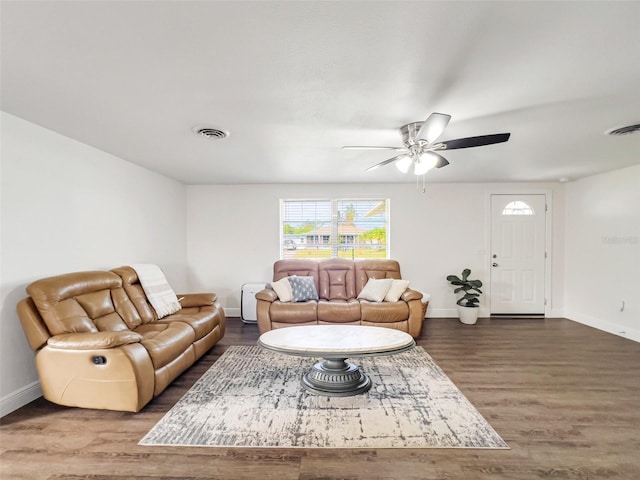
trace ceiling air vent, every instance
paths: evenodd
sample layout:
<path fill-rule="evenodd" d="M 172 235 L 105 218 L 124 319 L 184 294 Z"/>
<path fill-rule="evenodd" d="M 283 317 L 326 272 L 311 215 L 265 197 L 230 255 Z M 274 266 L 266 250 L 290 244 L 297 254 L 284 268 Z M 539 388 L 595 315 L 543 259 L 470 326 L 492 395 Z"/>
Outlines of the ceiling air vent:
<path fill-rule="evenodd" d="M 211 127 L 200 126 L 198 127 L 194 127 L 192 130 L 196 133 L 207 138 L 214 139 L 223 139 L 229 136 L 229 133 L 219 129 Z"/>
<path fill-rule="evenodd" d="M 640 124 L 636 124 L 632 125 L 622 127 L 613 128 L 606 131 L 605 134 L 609 135 L 613 135 L 617 136 L 631 134 L 640 131 Z"/>

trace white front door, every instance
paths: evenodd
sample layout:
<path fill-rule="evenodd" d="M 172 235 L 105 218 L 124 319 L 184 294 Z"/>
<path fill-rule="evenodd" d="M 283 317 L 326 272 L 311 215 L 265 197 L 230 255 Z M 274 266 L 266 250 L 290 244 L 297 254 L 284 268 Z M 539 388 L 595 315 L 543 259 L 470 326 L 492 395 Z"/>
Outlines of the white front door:
<path fill-rule="evenodd" d="M 490 307 L 492 315 L 545 315 L 545 233 L 546 199 L 544 194 L 532 195 L 506 195 L 496 194 L 491 196 L 491 274 Z"/>

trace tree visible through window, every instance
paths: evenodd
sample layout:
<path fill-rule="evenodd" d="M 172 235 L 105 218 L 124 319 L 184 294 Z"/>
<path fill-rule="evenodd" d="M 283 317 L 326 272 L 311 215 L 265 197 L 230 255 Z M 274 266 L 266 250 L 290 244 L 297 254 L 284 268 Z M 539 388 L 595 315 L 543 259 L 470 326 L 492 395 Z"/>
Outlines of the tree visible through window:
<path fill-rule="evenodd" d="M 281 259 L 293 258 L 388 258 L 388 245 L 389 201 L 385 199 L 335 199 L 333 200 L 281 200 Z"/>

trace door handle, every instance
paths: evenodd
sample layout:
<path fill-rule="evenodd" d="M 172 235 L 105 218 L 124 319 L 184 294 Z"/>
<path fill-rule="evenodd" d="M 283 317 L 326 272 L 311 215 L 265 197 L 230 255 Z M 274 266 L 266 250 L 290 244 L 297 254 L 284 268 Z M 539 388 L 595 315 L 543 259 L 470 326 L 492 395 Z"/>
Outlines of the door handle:
<path fill-rule="evenodd" d="M 493 264 L 492 262 L 492 266 L 494 267 L 497 267 L 498 265 L 498 264 L 494 262 Z"/>

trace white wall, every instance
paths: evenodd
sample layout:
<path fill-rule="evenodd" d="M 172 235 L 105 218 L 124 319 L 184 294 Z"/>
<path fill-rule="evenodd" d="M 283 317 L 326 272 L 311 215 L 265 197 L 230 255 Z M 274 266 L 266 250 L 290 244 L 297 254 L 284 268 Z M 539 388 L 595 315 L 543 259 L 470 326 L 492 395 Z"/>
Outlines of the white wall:
<path fill-rule="evenodd" d="M 582 179 L 566 185 L 566 251 L 565 314 L 569 318 L 640 342 L 640 165 Z M 624 300 L 625 308 L 620 312 Z"/>
<path fill-rule="evenodd" d="M 445 278 L 448 274 L 458 274 L 466 266 L 488 286 L 490 193 L 547 193 L 552 199 L 552 254 L 549 316 L 560 316 L 562 311 L 564 231 L 562 225 L 564 198 L 562 184 L 437 184 L 427 185 L 426 193 L 418 192 L 413 184 L 247 185 L 187 186 L 187 243 L 190 289 L 217 292 L 228 314 L 239 315 L 240 287 L 244 282 L 271 281 L 273 262 L 279 258 L 279 199 L 284 198 L 390 198 L 391 222 L 390 237 L 392 257 L 400 262 L 403 278 L 410 280 L 413 287 L 432 294 L 428 316 L 435 317 L 455 316 L 455 297 Z M 480 315 L 488 315 L 488 296 L 484 295 Z"/>
<path fill-rule="evenodd" d="M 15 309 L 17 302 L 26 295 L 25 288 L 30 282 L 47 276 L 81 270 L 108 269 L 131 263 L 155 263 L 160 265 L 174 288 L 181 290 L 186 287 L 186 187 L 182 184 L 80 143 L 2 112 L 1 182 L 0 329 L 0 416 L 34 399 L 40 394 L 32 353 L 25 339 Z"/>

